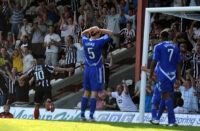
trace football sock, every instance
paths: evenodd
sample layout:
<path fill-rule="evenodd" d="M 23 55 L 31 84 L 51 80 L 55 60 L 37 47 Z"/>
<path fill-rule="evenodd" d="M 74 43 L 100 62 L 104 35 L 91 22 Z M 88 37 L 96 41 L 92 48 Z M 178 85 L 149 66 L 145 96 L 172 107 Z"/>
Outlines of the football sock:
<path fill-rule="evenodd" d="M 90 118 L 93 119 L 94 119 L 93 116 L 94 113 L 96 108 L 96 98 L 91 98 L 90 101 Z"/>
<path fill-rule="evenodd" d="M 87 97 L 83 96 L 81 102 L 81 117 L 85 117 L 85 111 L 87 107 L 88 99 Z"/>
<path fill-rule="evenodd" d="M 156 120 L 157 116 L 157 111 L 156 107 L 152 107 L 151 109 L 152 117 L 153 120 Z"/>
<path fill-rule="evenodd" d="M 168 112 L 168 123 L 170 124 L 174 124 L 175 122 L 175 116 L 173 108 L 173 100 L 174 99 L 170 98 L 166 100 L 165 101 L 166 108 Z"/>
<path fill-rule="evenodd" d="M 163 111 L 164 113 L 165 105 L 165 100 L 161 100 L 160 102 L 158 114 L 157 116 L 157 120 L 160 120 L 160 116 L 161 118 Z"/>
<path fill-rule="evenodd" d="M 40 109 L 36 109 L 35 107 L 34 114 L 34 119 L 39 119 L 39 113 L 40 115 L 39 110 Z"/>

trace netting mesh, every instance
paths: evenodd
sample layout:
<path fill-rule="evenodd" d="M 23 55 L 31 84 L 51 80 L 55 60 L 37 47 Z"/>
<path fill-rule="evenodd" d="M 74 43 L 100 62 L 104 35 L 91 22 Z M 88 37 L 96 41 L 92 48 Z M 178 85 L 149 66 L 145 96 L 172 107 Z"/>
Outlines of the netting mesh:
<path fill-rule="evenodd" d="M 166 13 L 162 13 L 164 14 L 177 17 L 182 18 L 193 20 L 198 21 L 200 21 L 200 14 L 195 12 L 164 12 Z"/>

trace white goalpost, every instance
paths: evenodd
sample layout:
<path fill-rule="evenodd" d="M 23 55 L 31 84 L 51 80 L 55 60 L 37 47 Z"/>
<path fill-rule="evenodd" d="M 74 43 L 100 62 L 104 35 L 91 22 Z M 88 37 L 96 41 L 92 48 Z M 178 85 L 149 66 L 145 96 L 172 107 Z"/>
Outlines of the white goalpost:
<path fill-rule="evenodd" d="M 148 52 L 149 42 L 150 24 L 150 17 L 151 13 L 163 13 L 180 12 L 185 12 L 200 11 L 200 6 L 192 6 L 188 7 L 169 7 L 151 8 L 146 8 L 145 15 L 145 21 L 144 32 L 143 47 L 142 62 L 142 66 L 147 66 L 148 62 Z M 144 117 L 145 101 L 145 97 L 146 79 L 147 77 L 146 72 L 142 71 L 141 74 L 141 83 L 140 100 L 139 109 L 140 117 L 139 121 L 140 123 L 144 123 Z"/>

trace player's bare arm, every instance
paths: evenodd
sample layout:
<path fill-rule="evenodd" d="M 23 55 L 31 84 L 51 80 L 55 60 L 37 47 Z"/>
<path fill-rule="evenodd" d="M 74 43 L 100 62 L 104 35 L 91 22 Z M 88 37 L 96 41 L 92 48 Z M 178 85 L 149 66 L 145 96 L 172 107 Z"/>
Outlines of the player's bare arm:
<path fill-rule="evenodd" d="M 56 72 L 60 72 L 64 71 L 71 72 L 75 69 L 73 68 L 55 68 L 54 71 Z"/>
<path fill-rule="evenodd" d="M 100 32 L 104 34 L 109 34 L 107 35 L 112 36 L 113 34 L 114 33 L 110 30 L 104 29 L 99 29 Z"/>
<path fill-rule="evenodd" d="M 156 67 L 157 63 L 158 62 L 153 60 L 151 64 L 150 71 L 149 82 L 150 86 L 152 83 L 152 79 L 155 67 Z"/>

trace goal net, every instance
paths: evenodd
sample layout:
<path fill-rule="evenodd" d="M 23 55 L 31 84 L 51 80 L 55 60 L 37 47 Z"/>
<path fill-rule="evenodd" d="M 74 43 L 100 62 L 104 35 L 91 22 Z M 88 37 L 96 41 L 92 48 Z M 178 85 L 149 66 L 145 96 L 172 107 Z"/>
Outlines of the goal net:
<path fill-rule="evenodd" d="M 200 21 L 200 15 L 197 13 L 195 13 L 200 11 L 200 7 L 196 6 L 191 7 L 191 6 L 189 7 L 169 7 L 151 8 L 146 8 L 145 15 L 144 35 L 143 46 L 142 62 L 142 66 L 146 66 L 147 68 L 148 62 L 148 55 L 150 32 L 151 18 L 151 13 L 160 13 L 169 15 L 177 17 L 182 18 L 193 20 Z M 141 74 L 141 83 L 140 98 L 140 102 L 139 107 L 140 117 L 139 122 L 142 123 L 144 122 L 145 101 L 145 92 L 147 76 L 146 72 L 142 71 Z"/>

